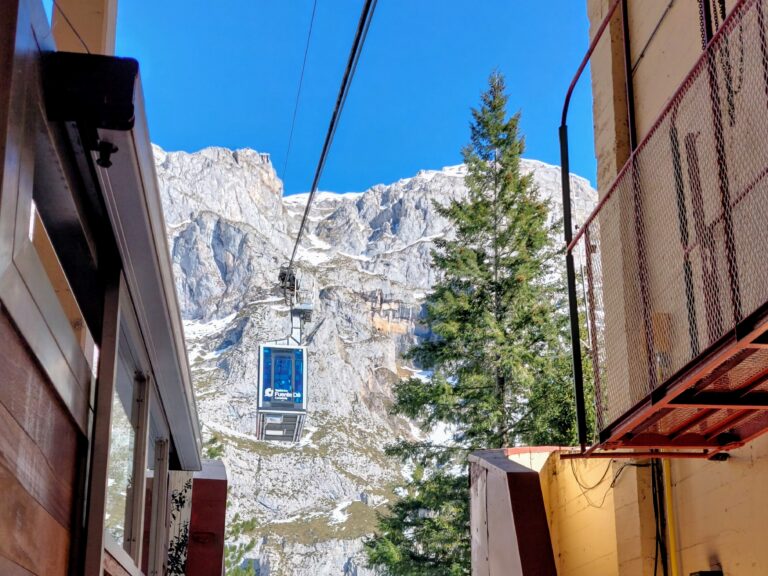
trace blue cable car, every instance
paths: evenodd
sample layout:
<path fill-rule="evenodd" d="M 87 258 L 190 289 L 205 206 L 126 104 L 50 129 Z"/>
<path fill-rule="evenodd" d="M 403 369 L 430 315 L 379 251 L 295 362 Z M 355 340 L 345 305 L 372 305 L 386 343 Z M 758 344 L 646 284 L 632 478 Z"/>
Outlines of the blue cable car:
<path fill-rule="evenodd" d="M 307 348 L 303 346 L 265 344 L 259 346 L 259 370 L 257 435 L 260 439 L 292 442 L 296 442 L 300 439 L 306 416 L 307 398 Z"/>

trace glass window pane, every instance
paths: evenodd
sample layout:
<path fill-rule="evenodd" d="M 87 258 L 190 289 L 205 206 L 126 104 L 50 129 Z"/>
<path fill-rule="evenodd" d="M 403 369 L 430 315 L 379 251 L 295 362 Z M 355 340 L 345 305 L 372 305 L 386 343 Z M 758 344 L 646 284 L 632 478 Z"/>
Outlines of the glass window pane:
<path fill-rule="evenodd" d="M 106 532 L 124 549 L 129 550 L 128 538 L 130 527 L 130 518 L 132 502 L 132 493 L 134 482 L 134 454 L 136 438 L 136 431 L 133 424 L 134 394 L 135 384 L 133 373 L 122 359 L 118 364 L 116 384 L 113 397 L 112 416 L 108 470 L 108 480 L 105 522 Z"/>
<path fill-rule="evenodd" d="M 303 359 L 303 349 L 298 349 L 294 351 L 295 366 L 294 383 L 294 403 L 300 405 L 303 401 L 303 376 L 304 372 Z"/>
<path fill-rule="evenodd" d="M 143 537 L 142 558 L 141 568 L 144 573 L 148 573 L 151 544 L 150 539 L 152 527 L 152 522 L 153 492 L 157 450 L 155 438 L 153 434 L 155 427 L 153 422 L 150 423 L 150 436 L 147 445 L 147 457 L 145 475 L 145 500 Z"/>
<path fill-rule="evenodd" d="M 292 357 L 288 354 L 276 354 L 274 361 L 274 376 L 275 398 L 282 400 L 288 398 L 288 394 L 291 390 L 293 371 Z"/>

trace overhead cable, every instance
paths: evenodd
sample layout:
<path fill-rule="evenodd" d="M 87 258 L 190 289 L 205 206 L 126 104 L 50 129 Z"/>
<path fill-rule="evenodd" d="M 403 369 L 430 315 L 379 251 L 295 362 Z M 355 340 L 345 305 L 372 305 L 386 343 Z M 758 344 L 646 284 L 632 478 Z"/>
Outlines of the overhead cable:
<path fill-rule="evenodd" d="M 317 5 L 317 0 L 314 0 L 307 37 L 301 70 L 290 128 L 289 136 L 286 154 L 283 167 L 281 174 L 284 184 L 287 176 L 287 170 L 292 144 L 294 130 L 300 99 L 310 43 Z"/>
<path fill-rule="evenodd" d="M 299 245 L 307 223 L 311 205 L 315 196 L 323 170 L 338 124 L 358 63 L 376 6 L 378 0 L 365 0 L 353 43 L 332 116 L 330 122 L 315 174 L 289 263 L 288 268 L 292 268 Z"/>

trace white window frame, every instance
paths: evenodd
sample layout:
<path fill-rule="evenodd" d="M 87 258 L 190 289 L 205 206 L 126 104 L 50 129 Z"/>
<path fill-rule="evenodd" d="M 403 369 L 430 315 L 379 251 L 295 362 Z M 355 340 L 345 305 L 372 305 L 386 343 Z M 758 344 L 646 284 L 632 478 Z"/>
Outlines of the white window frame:
<path fill-rule="evenodd" d="M 152 505 L 148 563 L 147 576 L 160 576 L 164 574 L 167 562 L 168 548 L 169 520 L 170 520 L 168 491 L 169 473 L 170 439 L 158 439 L 155 443 L 155 468 L 152 495 Z"/>

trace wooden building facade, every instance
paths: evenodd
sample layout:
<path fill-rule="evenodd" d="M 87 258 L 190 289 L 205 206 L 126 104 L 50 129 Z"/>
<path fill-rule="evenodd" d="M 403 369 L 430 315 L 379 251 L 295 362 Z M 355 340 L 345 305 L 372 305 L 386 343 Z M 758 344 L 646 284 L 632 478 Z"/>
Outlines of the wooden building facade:
<path fill-rule="evenodd" d="M 116 2 L 105 0 L 55 2 L 52 31 L 40 0 L 0 0 L 0 574 L 11 576 L 83 574 L 166 575 L 170 526 L 169 479 L 173 471 L 201 470 L 201 438 L 144 109 L 137 62 L 113 56 Z M 223 522 L 224 505 L 216 509 Z"/>

